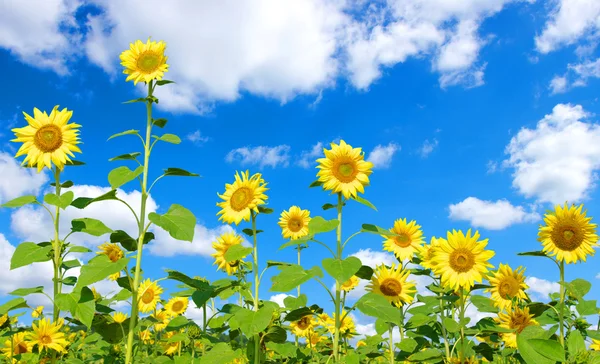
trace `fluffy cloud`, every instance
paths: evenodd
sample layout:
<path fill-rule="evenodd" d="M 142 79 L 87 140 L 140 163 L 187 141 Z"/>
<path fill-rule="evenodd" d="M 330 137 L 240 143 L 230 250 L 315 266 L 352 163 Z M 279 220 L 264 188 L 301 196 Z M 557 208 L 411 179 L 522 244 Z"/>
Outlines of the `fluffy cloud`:
<path fill-rule="evenodd" d="M 423 144 L 419 150 L 419 153 L 423 159 L 429 156 L 438 145 L 438 140 L 436 139 L 431 140 L 433 141 L 427 140 L 425 140 Z"/>
<path fill-rule="evenodd" d="M 527 197 L 534 197 L 541 202 L 562 203 L 566 201 L 575 202 L 583 199 L 594 184 L 595 178 L 594 173 L 600 166 L 600 127 L 596 124 L 585 122 L 589 115 L 581 105 L 559 104 L 554 107 L 552 112 L 539 121 L 535 129 L 523 128 L 512 138 L 504 152 L 510 156 L 504 162 L 504 166 L 514 168 L 513 185 L 521 193 Z"/>
<path fill-rule="evenodd" d="M 207 137 L 202 135 L 200 130 L 196 130 L 195 132 L 191 133 L 186 136 L 186 139 L 197 145 L 200 145 L 208 141 L 210 138 Z"/>
<path fill-rule="evenodd" d="M 538 296 L 536 298 L 540 300 L 547 300 L 549 295 L 549 294 L 559 292 L 561 286 L 556 282 L 552 282 L 544 279 L 533 277 L 526 277 L 525 283 L 529 286 L 528 293 Z"/>
<path fill-rule="evenodd" d="M 567 71 L 563 76 L 555 76 L 550 83 L 550 89 L 552 94 L 568 92 L 571 88 L 586 86 L 589 79 L 592 78 L 600 78 L 600 58 L 593 60 L 586 60 L 579 63 L 569 64 Z"/>
<path fill-rule="evenodd" d="M 298 161 L 297 160 L 297 164 L 303 168 L 307 169 L 314 165 L 317 158 L 323 156 L 323 142 L 319 142 L 310 148 L 312 149 L 302 152 Z"/>
<path fill-rule="evenodd" d="M 396 152 L 400 150 L 400 146 L 394 143 L 390 143 L 387 145 L 377 145 L 369 154 L 367 160 L 373 163 L 374 167 L 372 168 L 381 169 L 385 169 L 390 167 L 393 157 Z"/>
<path fill-rule="evenodd" d="M 238 162 L 242 165 L 258 165 L 260 169 L 268 166 L 274 168 L 280 165 L 284 167 L 288 167 L 290 157 L 289 152 L 291 148 L 287 145 L 281 145 L 273 147 L 262 146 L 252 147 L 244 147 L 231 150 L 226 156 L 225 160 L 230 163 L 234 162 Z"/>
<path fill-rule="evenodd" d="M 41 188 L 48 181 L 48 177 L 45 172 L 37 173 L 36 169 L 24 168 L 19 165 L 12 155 L 0 151 L 0 174 L 2 177 L 0 180 L 0 204 L 21 196 L 27 194 L 32 194 L 37 195 Z"/>
<path fill-rule="evenodd" d="M 291 295 L 283 293 L 279 293 L 281 294 L 272 295 L 268 300 L 276 303 L 281 307 L 285 307 L 284 300 L 284 299 L 288 297 L 292 297 Z"/>
<path fill-rule="evenodd" d="M 564 93 L 567 89 L 568 83 L 567 78 L 564 76 L 556 76 L 551 80 L 550 84 L 549 88 L 550 88 L 552 94 Z"/>
<path fill-rule="evenodd" d="M 454 220 L 460 220 L 469 221 L 473 227 L 482 227 L 491 230 L 500 230 L 514 224 L 528 222 L 533 222 L 540 219 L 540 215 L 535 212 L 526 212 L 524 208 L 520 206 L 513 206 L 508 200 L 487 201 L 473 197 L 469 197 L 464 200 L 456 204 L 451 204 L 449 207 L 450 212 L 449 217 Z"/>

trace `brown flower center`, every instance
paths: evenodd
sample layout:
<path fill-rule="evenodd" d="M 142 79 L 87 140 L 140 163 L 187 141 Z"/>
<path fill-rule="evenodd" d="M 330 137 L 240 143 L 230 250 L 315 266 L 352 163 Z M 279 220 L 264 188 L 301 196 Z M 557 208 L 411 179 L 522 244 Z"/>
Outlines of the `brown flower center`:
<path fill-rule="evenodd" d="M 464 248 L 460 248 L 451 253 L 449 261 L 450 267 L 456 272 L 462 273 L 467 272 L 471 270 L 475 264 L 475 258 L 472 252 Z"/>
<path fill-rule="evenodd" d="M 578 248 L 582 244 L 584 239 L 584 235 L 582 231 L 576 226 L 566 223 L 568 224 L 562 224 L 558 226 L 553 230 L 551 234 L 551 238 L 554 244 L 560 249 L 564 251 L 572 251 Z"/>
<path fill-rule="evenodd" d="M 28 352 L 28 347 L 26 343 L 25 342 L 21 342 L 17 344 L 14 349 L 14 354 L 17 355 Z"/>
<path fill-rule="evenodd" d="M 152 302 L 154 298 L 154 292 L 151 290 L 149 289 L 145 291 L 141 299 L 144 304 L 148 304 Z"/>
<path fill-rule="evenodd" d="M 506 277 L 501 281 L 499 283 L 498 290 L 500 297 L 507 299 L 511 299 L 516 296 L 520 289 L 520 285 L 514 277 Z"/>
<path fill-rule="evenodd" d="M 172 311 L 177 312 L 179 312 L 183 310 L 183 306 L 184 306 L 183 302 L 179 301 L 176 301 L 172 306 Z"/>
<path fill-rule="evenodd" d="M 52 343 L 52 339 L 51 336 L 46 334 L 47 335 L 42 335 L 39 339 L 39 341 L 43 344 L 48 344 Z"/>
<path fill-rule="evenodd" d="M 241 187 L 236 190 L 232 195 L 230 199 L 230 204 L 233 210 L 238 211 L 238 212 L 246 209 L 252 200 L 253 194 L 250 188 L 245 187 Z"/>
<path fill-rule="evenodd" d="M 137 67 L 142 71 L 146 73 L 150 73 L 155 71 L 160 65 L 161 57 L 159 54 L 152 51 L 146 51 L 139 55 L 137 62 Z"/>
<path fill-rule="evenodd" d="M 398 296 L 402 291 L 402 284 L 396 279 L 391 278 L 387 278 L 381 282 L 380 285 L 380 290 L 384 295 L 389 296 Z"/>
<path fill-rule="evenodd" d="M 35 134 L 34 137 L 34 143 L 37 148 L 44 153 L 49 153 L 53 152 L 62 146 L 63 141 L 62 137 L 62 133 L 61 128 L 53 124 L 43 125 Z"/>
<path fill-rule="evenodd" d="M 310 320 L 309 316 L 306 316 L 302 318 L 297 322 L 298 329 L 299 327 L 302 331 L 303 330 L 307 329 L 310 325 Z"/>
<path fill-rule="evenodd" d="M 511 316 L 510 327 L 512 329 L 516 329 L 518 333 L 519 333 L 524 330 L 525 327 L 529 326 L 530 322 L 530 320 L 529 316 L 523 313 L 515 313 Z"/>
<path fill-rule="evenodd" d="M 412 242 L 411 237 L 404 233 L 398 233 L 399 236 L 396 236 L 394 239 L 395 246 L 396 245 L 400 247 L 405 248 L 411 245 Z"/>
<path fill-rule="evenodd" d="M 355 180 L 355 178 L 358 173 L 358 169 L 355 161 L 350 158 L 346 157 L 347 158 L 342 158 L 337 161 L 334 165 L 332 171 L 334 176 L 340 181 L 344 183 L 349 183 Z"/>
<path fill-rule="evenodd" d="M 295 217 L 288 220 L 288 229 L 293 232 L 297 232 L 301 230 L 304 226 L 304 222 L 303 222 L 302 218 Z"/>

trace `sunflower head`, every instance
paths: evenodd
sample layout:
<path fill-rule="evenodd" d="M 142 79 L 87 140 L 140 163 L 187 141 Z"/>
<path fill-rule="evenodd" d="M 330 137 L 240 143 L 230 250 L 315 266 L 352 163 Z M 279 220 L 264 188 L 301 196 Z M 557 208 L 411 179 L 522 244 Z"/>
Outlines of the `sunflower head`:
<path fill-rule="evenodd" d="M 514 330 L 516 332 L 502 333 L 501 337 L 505 344 L 505 346 L 515 348 L 517 347 L 516 339 L 516 335 L 522 332 L 527 326 L 538 325 L 537 321 L 533 319 L 534 314 L 530 314 L 529 307 L 522 308 L 514 307 L 506 313 L 500 312 L 495 320 L 499 323 L 499 326 L 508 329 Z"/>
<path fill-rule="evenodd" d="M 416 292 L 415 283 L 406 280 L 409 274 L 409 271 L 403 271 L 401 266 L 397 266 L 393 263 L 390 269 L 383 265 L 381 265 L 376 268 L 370 283 L 366 286 L 367 290 L 383 296 L 391 303 L 396 306 L 399 307 L 406 303 L 411 303 Z"/>
<path fill-rule="evenodd" d="M 567 264 L 576 263 L 581 260 L 585 262 L 588 255 L 595 255 L 594 247 L 598 246 L 598 236 L 596 232 L 597 225 L 591 223 L 591 217 L 586 217 L 586 211 L 582 211 L 583 204 L 578 206 L 572 205 L 570 207 L 565 203 L 564 207 L 557 205 L 554 211 L 545 215 L 544 220 L 545 225 L 540 227 L 538 234 L 538 239 L 543 245 L 543 251 L 549 253 L 550 256 L 555 256 L 557 260 L 566 262 Z"/>
<path fill-rule="evenodd" d="M 167 58 L 164 54 L 166 45 L 163 41 L 156 42 L 149 39 L 145 44 L 140 40 L 130 44 L 130 49 L 122 52 L 120 56 L 121 61 L 121 65 L 125 67 L 123 73 L 128 75 L 126 82 L 132 80 L 136 84 L 142 81 L 147 83 L 153 80 L 161 80 L 168 69 Z"/>
<path fill-rule="evenodd" d="M 412 259 L 414 254 L 420 250 L 425 242 L 421 228 L 421 226 L 416 224 L 414 220 L 407 223 L 407 219 L 399 219 L 395 221 L 393 228 L 389 230 L 398 236 L 384 236 L 386 239 L 383 244 L 384 250 L 393 252 L 399 260 Z"/>
<path fill-rule="evenodd" d="M 369 176 L 372 172 L 373 164 L 364 160 L 364 154 L 361 148 L 354 148 L 341 139 L 340 144 L 331 143 L 331 150 L 323 149 L 325 157 L 317 160 L 319 164 L 317 168 L 321 170 L 317 173 L 318 181 L 322 182 L 324 190 L 329 190 L 335 193 L 342 193 L 345 198 L 356 197 L 359 192 L 364 194 L 364 186 L 369 185 Z"/>
<path fill-rule="evenodd" d="M 228 262 L 225 257 L 225 255 L 231 246 L 240 244 L 243 242 L 243 238 L 239 235 L 232 231 L 224 233 L 218 237 L 217 236 L 217 241 L 212 243 L 212 245 L 216 252 L 211 255 L 215 258 L 214 264 L 218 265 L 218 269 L 225 271 L 229 275 L 235 274 L 240 268 L 242 261 L 236 261 Z"/>
<path fill-rule="evenodd" d="M 41 316 L 43 313 L 44 306 L 39 306 L 34 310 L 33 310 L 31 314 L 33 318 L 37 318 Z"/>
<path fill-rule="evenodd" d="M 355 324 L 351 316 L 343 309 L 340 318 L 341 316 L 340 328 L 340 332 L 341 336 L 345 338 L 349 338 L 353 337 L 356 333 Z M 335 323 L 336 325 L 335 313 L 331 318 L 328 314 L 323 314 L 319 316 L 321 324 L 326 327 L 328 331 L 332 334 L 335 332 Z"/>
<path fill-rule="evenodd" d="M 234 222 L 237 226 L 242 220 L 249 221 L 251 216 L 251 211 L 258 212 L 258 206 L 266 203 L 267 197 L 264 193 L 268 190 L 261 174 L 257 173 L 251 176 L 248 171 L 240 173 L 236 172 L 234 184 L 226 184 L 226 189 L 224 194 L 217 194 L 223 201 L 216 204 L 222 209 L 216 215 L 221 215 L 218 219 L 230 224 Z"/>
<path fill-rule="evenodd" d="M 12 348 L 12 356 L 20 355 L 21 354 L 28 353 L 32 351 L 32 344 L 25 339 L 27 334 L 24 330 L 15 334 L 9 339 L 4 342 L 4 346 L 2 349 L 2 351 L 6 357 L 11 358 L 11 346 Z"/>
<path fill-rule="evenodd" d="M 107 243 L 101 244 L 98 248 L 101 250 L 96 254 L 102 255 L 106 255 L 112 261 L 110 262 L 115 262 L 124 257 L 124 254 L 120 247 L 117 244 L 113 243 L 105 242 Z"/>
<path fill-rule="evenodd" d="M 592 344 L 588 347 L 591 349 L 596 351 L 600 351 L 600 340 L 594 339 L 592 339 Z"/>
<path fill-rule="evenodd" d="M 47 349 L 51 349 L 62 353 L 66 352 L 65 348 L 68 344 L 64 337 L 64 333 L 59 331 L 64 323 L 64 319 L 60 319 L 53 323 L 48 319 L 42 319 L 32 324 L 32 331 L 27 336 L 32 347 L 37 346 L 40 351 Z"/>
<path fill-rule="evenodd" d="M 420 265 L 426 269 L 430 269 L 433 270 L 434 267 L 433 262 L 433 258 L 437 249 L 439 245 L 438 238 L 432 236 L 430 244 L 425 245 L 421 246 L 418 252 L 418 256 L 422 259 Z"/>
<path fill-rule="evenodd" d="M 307 210 L 303 210 L 297 206 L 293 206 L 287 211 L 283 211 L 280 217 L 278 224 L 282 229 L 282 234 L 284 238 L 294 240 L 301 238 L 309 234 L 308 225 L 310 221 L 310 212 Z"/>
<path fill-rule="evenodd" d="M 341 285 L 341 289 L 346 292 L 350 292 L 351 291 L 358 286 L 359 282 L 360 281 L 358 277 L 353 275 L 353 276 Z"/>
<path fill-rule="evenodd" d="M 152 338 L 152 334 L 150 330 L 148 329 L 144 330 L 139 332 L 139 337 L 141 341 L 145 344 L 153 344 L 154 342 L 154 340 Z"/>
<path fill-rule="evenodd" d="M 166 355 L 172 355 L 178 352 L 180 348 L 181 344 L 181 341 L 175 341 L 169 342 L 169 338 L 170 339 L 177 333 L 174 331 L 169 331 L 171 332 L 166 332 L 164 338 L 168 340 L 166 341 L 161 344 Z"/>
<path fill-rule="evenodd" d="M 150 279 L 146 279 L 145 281 L 140 284 L 138 291 L 138 308 L 140 312 L 145 313 L 153 311 L 160 300 L 160 295 L 163 291 L 161 287 L 156 282 L 152 282 Z"/>
<path fill-rule="evenodd" d="M 187 298 L 183 297 L 175 297 L 171 299 L 170 299 L 166 305 L 165 306 L 165 310 L 169 316 L 173 316 L 171 317 L 177 316 L 182 314 L 186 311 L 189 302 Z"/>
<path fill-rule="evenodd" d="M 111 315 L 114 321 L 114 322 L 119 323 L 119 324 L 124 322 L 127 318 L 127 314 L 120 312 L 113 312 Z"/>
<path fill-rule="evenodd" d="M 156 310 L 151 316 L 158 321 L 154 323 L 153 327 L 155 332 L 159 332 L 163 330 L 168 325 L 170 316 L 168 312 L 164 309 L 159 309 L 161 310 Z"/>
<path fill-rule="evenodd" d="M 311 333 L 313 329 L 316 325 L 316 321 L 312 315 L 307 315 L 298 320 L 291 323 L 290 326 L 294 335 L 301 337 L 308 337 L 309 333 Z"/>
<path fill-rule="evenodd" d="M 520 267 L 514 270 L 509 266 L 501 263 L 497 271 L 491 273 L 488 279 L 492 288 L 485 290 L 492 293 L 490 294 L 495 306 L 501 309 L 510 309 L 514 301 L 518 301 L 526 298 L 525 290 L 529 287 L 525 284 L 524 268 Z"/>

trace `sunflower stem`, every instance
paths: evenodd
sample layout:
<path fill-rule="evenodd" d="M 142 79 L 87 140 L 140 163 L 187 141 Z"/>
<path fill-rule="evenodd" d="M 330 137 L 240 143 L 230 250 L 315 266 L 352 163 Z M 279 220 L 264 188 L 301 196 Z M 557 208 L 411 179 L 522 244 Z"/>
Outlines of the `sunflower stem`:
<path fill-rule="evenodd" d="M 144 146 L 144 157 L 142 186 L 141 206 L 138 225 L 139 235 L 137 245 L 136 263 L 133 284 L 131 288 L 132 290 L 131 318 L 128 333 L 126 349 L 126 364 L 132 364 L 132 353 L 134 338 L 134 331 L 136 326 L 138 315 L 138 290 L 140 282 L 140 275 L 142 255 L 142 251 L 145 235 L 146 202 L 148 197 L 147 188 L 148 175 L 150 151 L 152 122 L 152 101 L 146 101 L 147 118 L 146 135 Z M 151 98 L 153 89 L 152 82 L 148 82 L 148 97 Z"/>
<path fill-rule="evenodd" d="M 559 339 L 560 343 L 564 348 L 564 311 L 565 293 L 566 289 L 565 287 L 564 272 L 565 270 L 564 265 L 564 261 L 561 261 L 559 266 L 560 276 L 560 300 L 559 309 L 560 307 L 559 314 L 559 330 L 560 334 Z"/>
<path fill-rule="evenodd" d="M 465 340 L 464 325 L 462 325 L 460 331 L 460 337 L 461 349 L 460 358 L 459 362 L 462 363 L 465 361 Z M 464 294 L 464 290 L 461 286 L 460 291 L 460 296 L 461 308 L 459 314 L 459 323 L 462 323 L 464 319 L 466 298 Z"/>
<path fill-rule="evenodd" d="M 441 293 L 439 294 L 440 304 L 440 320 L 442 335 L 444 340 L 446 356 L 447 361 L 450 361 L 450 352 L 447 334 L 443 320 L 444 316 L 444 307 L 443 298 L 442 300 L 443 294 Z"/>
<path fill-rule="evenodd" d="M 59 280 L 60 269 L 61 261 L 61 249 L 62 251 L 61 243 L 59 237 L 60 206 L 57 206 L 56 209 L 54 223 L 54 278 L 53 280 L 54 290 L 53 321 L 56 322 L 58 320 L 60 312 L 58 305 L 56 303 L 56 299 L 58 295 L 61 291 L 61 286 Z M 61 193 L 60 176 L 60 170 L 55 167 L 55 188 L 56 194 L 59 198 Z"/>
<path fill-rule="evenodd" d="M 393 327 L 390 323 L 389 328 L 389 343 L 390 355 L 389 360 L 390 364 L 394 364 L 395 360 L 394 346 L 393 343 Z"/>
<path fill-rule="evenodd" d="M 260 285 L 258 274 L 258 256 L 256 220 L 256 213 L 252 211 L 251 215 L 252 219 L 253 243 L 253 262 L 254 284 L 254 312 L 258 311 L 259 307 L 259 283 Z M 254 337 L 254 364 L 260 364 L 260 338 L 258 333 Z"/>
<path fill-rule="evenodd" d="M 335 363 L 339 363 L 339 341 L 340 337 L 341 315 L 341 283 L 336 279 L 335 306 L 335 325 L 333 347 L 333 357 Z M 336 258 L 341 260 L 342 254 L 342 248 L 343 250 L 341 239 L 342 241 L 342 206 L 343 208 L 342 194 L 338 193 L 337 213 L 338 215 L 337 238 L 337 251 Z"/>

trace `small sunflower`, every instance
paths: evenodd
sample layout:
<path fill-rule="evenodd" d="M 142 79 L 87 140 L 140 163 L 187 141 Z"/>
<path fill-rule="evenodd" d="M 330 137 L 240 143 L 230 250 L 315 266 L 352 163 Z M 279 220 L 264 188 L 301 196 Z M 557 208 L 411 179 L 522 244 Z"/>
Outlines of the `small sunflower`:
<path fill-rule="evenodd" d="M 316 347 L 319 343 L 327 340 L 327 337 L 317 332 L 313 331 L 312 331 L 308 334 L 307 341 L 307 346 L 310 348 L 316 348 Z"/>
<path fill-rule="evenodd" d="M 66 352 L 65 348 L 68 344 L 64 337 L 64 333 L 59 331 L 65 321 L 61 319 L 54 323 L 51 323 L 50 319 L 42 319 L 32 324 L 32 332 L 28 333 L 27 337 L 32 347 L 37 345 L 39 350 L 42 351 L 45 349 L 52 349 L 62 353 Z"/>
<path fill-rule="evenodd" d="M 25 340 L 27 334 L 24 330 L 13 335 L 11 339 L 6 340 L 4 343 L 4 348 L 2 348 L 2 351 L 6 357 L 11 357 L 11 345 L 12 347 L 12 356 L 20 355 L 21 354 L 28 353 L 32 351 L 32 344 Z"/>
<path fill-rule="evenodd" d="M 105 242 L 107 243 L 102 244 L 98 247 L 101 251 L 96 253 L 100 255 L 107 255 L 111 262 L 115 262 L 119 260 L 124 257 L 124 253 L 117 244 L 111 243 Z"/>
<path fill-rule="evenodd" d="M 15 133 L 16 138 L 10 141 L 23 143 L 15 156 L 16 157 L 27 155 L 21 164 L 26 164 L 30 167 L 37 167 L 38 173 L 45 167 L 52 169 L 53 163 L 57 169 L 62 170 L 67 162 L 71 161 L 70 157 L 74 157 L 73 152 L 81 153 L 81 150 L 77 146 L 80 142 L 78 138 L 79 129 L 80 125 L 74 123 L 68 124 L 73 112 L 65 109 L 58 111 L 58 105 L 53 108 L 50 115 L 35 108 L 33 117 L 24 112 L 25 118 L 29 125 L 21 128 L 15 128 L 11 130 Z"/>
<path fill-rule="evenodd" d="M 165 310 L 169 316 L 177 316 L 182 314 L 186 311 L 189 302 L 187 298 L 183 297 L 175 297 L 171 299 L 170 299 L 166 305 L 165 306 Z"/>
<path fill-rule="evenodd" d="M 369 176 L 372 172 L 373 164 L 364 160 L 364 154 L 361 148 L 354 148 L 348 144 L 341 140 L 339 145 L 331 142 L 331 150 L 323 149 L 325 157 L 317 160 L 319 164 L 317 168 L 321 170 L 317 173 L 318 181 L 322 182 L 324 190 L 329 190 L 335 193 L 342 193 L 345 198 L 356 197 L 358 192 L 364 193 L 364 186 L 369 185 Z"/>
<path fill-rule="evenodd" d="M 342 319 L 340 323 L 340 335 L 344 338 L 349 338 L 353 337 L 356 333 L 355 324 L 353 320 L 349 314 L 344 310 L 342 310 L 341 317 Z M 325 326 L 331 334 L 335 334 L 335 314 L 331 317 L 327 316 L 326 321 L 323 321 Z"/>
<path fill-rule="evenodd" d="M 525 290 L 529 287 L 525 284 L 524 267 L 519 267 L 514 270 L 509 266 L 501 263 L 497 271 L 491 273 L 488 279 L 493 288 L 485 290 L 491 293 L 491 297 L 494 303 L 494 306 L 507 310 L 511 308 L 514 300 L 521 300 L 526 298 Z"/>
<path fill-rule="evenodd" d="M 243 220 L 250 221 L 251 211 L 258 212 L 258 206 L 266 203 L 267 197 L 264 193 L 267 189 L 261 174 L 257 173 L 251 176 L 248 171 L 240 173 L 236 172 L 234 184 L 225 184 L 226 189 L 224 194 L 218 195 L 223 201 L 216 204 L 222 209 L 216 215 L 221 215 L 218 219 L 230 224 L 234 222 L 237 226 Z"/>
<path fill-rule="evenodd" d="M 5 315 L 0 316 L 0 328 L 2 328 L 8 321 L 9 323 L 9 318 L 7 314 L 3 314 Z"/>
<path fill-rule="evenodd" d="M 293 334 L 299 337 L 308 337 L 308 336 L 316 325 L 316 322 L 312 315 L 308 315 L 303 317 L 299 320 L 291 322 L 290 326 Z"/>
<path fill-rule="evenodd" d="M 310 212 L 307 210 L 303 210 L 297 206 L 293 206 L 287 211 L 283 211 L 278 224 L 282 229 L 282 234 L 284 238 L 294 240 L 301 238 L 309 234 L 308 225 L 310 221 Z"/>
<path fill-rule="evenodd" d="M 580 260 L 585 261 L 588 255 L 594 255 L 595 252 L 593 248 L 598 245 L 599 236 L 595 233 L 597 225 L 590 222 L 592 218 L 586 216 L 586 211 L 582 212 L 583 204 L 577 207 L 573 205 L 570 207 L 565 203 L 564 207 L 557 205 L 554 212 L 546 214 L 544 217 L 545 226 L 540 227 L 538 234 L 538 239 L 543 245 L 543 251 L 549 253 L 550 256 L 556 256 L 557 260 L 566 262 L 567 264 L 576 263 Z"/>
<path fill-rule="evenodd" d="M 170 332 L 166 332 L 164 337 L 167 341 L 161 344 L 166 355 L 172 355 L 178 352 L 181 346 L 181 341 L 177 341 L 169 342 L 169 339 L 173 337 L 176 333 L 177 332 L 171 331 Z"/>
<path fill-rule="evenodd" d="M 152 333 L 147 329 L 139 332 L 139 337 L 141 341 L 145 344 L 153 344 L 154 342 L 154 340 L 152 338 Z"/>
<path fill-rule="evenodd" d="M 588 347 L 591 349 L 596 351 L 600 351 L 600 340 L 594 339 L 592 339 L 592 344 Z"/>
<path fill-rule="evenodd" d="M 95 287 L 92 287 L 91 290 L 95 301 L 98 301 L 102 299 L 102 295 L 97 291 Z"/>
<path fill-rule="evenodd" d="M 228 250 L 231 246 L 240 244 L 243 242 L 243 238 L 239 235 L 234 232 L 227 232 L 218 237 L 217 236 L 217 241 L 212 243 L 213 248 L 215 249 L 215 253 L 211 254 L 215 259 L 214 264 L 218 265 L 218 269 L 224 270 L 228 275 L 235 274 L 240 267 L 241 261 L 235 261 L 229 262 L 225 259 L 225 255 Z"/>
<path fill-rule="evenodd" d="M 418 226 L 414 220 L 407 223 L 407 219 L 399 219 L 395 221 L 393 228 L 389 231 L 399 236 L 384 236 L 386 239 L 383 244 L 384 250 L 393 252 L 400 261 L 407 259 L 411 260 L 415 254 L 421 249 L 425 241 L 424 240 L 423 233 L 419 224 Z"/>
<path fill-rule="evenodd" d="M 341 285 L 341 289 L 346 292 L 350 292 L 351 291 L 358 286 L 359 282 L 359 278 L 357 276 L 353 276 Z"/>
<path fill-rule="evenodd" d="M 34 310 L 32 311 L 31 315 L 33 318 L 37 318 L 41 316 L 43 313 L 44 306 L 39 306 Z"/>
<path fill-rule="evenodd" d="M 160 300 L 160 295 L 163 291 L 161 287 L 155 282 L 153 282 L 149 279 L 147 279 L 139 285 L 138 294 L 138 308 L 140 312 L 145 313 L 153 311 Z"/>
<path fill-rule="evenodd" d="M 156 42 L 148 40 L 145 44 L 139 39 L 134 43 L 130 43 L 130 49 L 122 52 L 120 56 L 121 65 L 125 67 L 123 73 L 128 75 L 126 82 L 133 80 L 135 85 L 139 82 L 149 82 L 155 79 L 160 81 L 168 69 L 167 58 L 164 54 L 166 43 L 162 41 Z"/>
<path fill-rule="evenodd" d="M 109 275 L 108 278 L 109 280 L 114 281 L 118 280 L 119 277 L 120 279 L 121 272 L 116 272 L 116 273 Z"/>
<path fill-rule="evenodd" d="M 384 264 L 377 267 L 370 282 L 366 288 L 370 291 L 383 296 L 391 303 L 396 306 L 399 307 L 406 303 L 411 303 L 416 292 L 415 284 L 412 282 L 407 282 L 406 280 L 409 275 L 409 271 L 403 271 L 401 266 L 396 267 L 394 263 L 389 270 Z"/>
<path fill-rule="evenodd" d="M 359 340 L 356 344 L 356 348 L 358 348 L 362 346 L 367 346 L 366 342 L 363 340 Z"/>
<path fill-rule="evenodd" d="M 128 315 L 124 313 L 120 312 L 113 312 L 112 315 L 111 315 L 114 321 L 114 322 L 119 323 L 119 324 L 124 322 L 127 319 Z"/>
<path fill-rule="evenodd" d="M 434 266 L 433 265 L 433 258 L 435 254 L 436 250 L 439 246 L 438 238 L 432 237 L 430 241 L 430 244 L 424 245 L 419 250 L 418 254 L 421 259 L 421 263 L 420 264 L 423 268 L 433 270 Z"/>
<path fill-rule="evenodd" d="M 505 333 L 501 333 L 501 338 L 504 342 L 506 347 L 517 348 L 517 334 L 523 331 L 527 326 L 538 325 L 537 321 L 533 319 L 534 314 L 530 314 L 528 306 L 522 309 L 518 307 L 515 307 L 507 313 L 501 312 L 495 320 L 498 322 L 500 327 L 513 330 L 517 332 Z"/>
<path fill-rule="evenodd" d="M 484 250 L 487 244 L 488 240 L 486 239 L 479 241 L 480 235 L 476 231 L 472 236 L 470 228 L 466 235 L 461 231 L 453 231 L 447 233 L 447 239 L 438 239 L 439 246 L 432 260 L 434 267 L 434 271 L 441 276 L 442 283 L 445 287 L 455 289 L 463 288 L 469 289 L 473 286 L 475 281 L 481 282 L 484 274 L 488 273 L 488 268 L 493 267 L 488 261 L 493 257 L 495 253 L 489 250 Z"/>
<path fill-rule="evenodd" d="M 159 322 L 154 323 L 153 328 L 154 326 L 154 331 L 159 332 L 163 330 L 168 325 L 169 321 L 169 317 L 168 312 L 164 309 L 160 309 L 162 310 L 155 311 L 151 316 Z"/>

